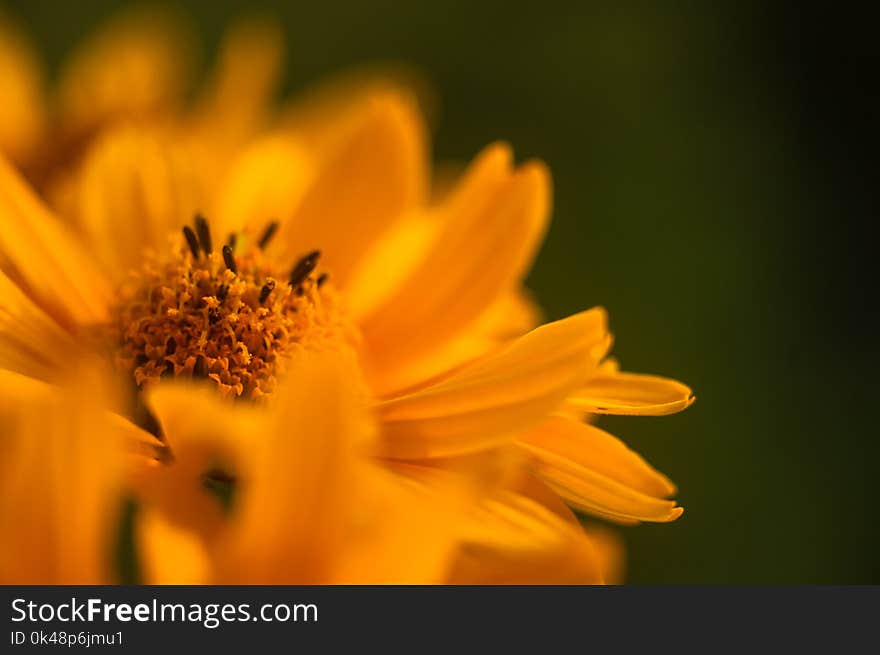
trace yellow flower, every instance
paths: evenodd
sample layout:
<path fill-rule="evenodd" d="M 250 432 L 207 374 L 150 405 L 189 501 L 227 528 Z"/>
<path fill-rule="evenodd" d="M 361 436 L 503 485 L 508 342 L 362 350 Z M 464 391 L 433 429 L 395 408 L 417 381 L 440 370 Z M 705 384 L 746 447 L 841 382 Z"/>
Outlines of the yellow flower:
<path fill-rule="evenodd" d="M 65 520 L 86 521 L 90 542 L 73 552 L 87 560 L 106 550 L 107 513 L 97 506 L 134 492 L 140 507 L 135 528 L 145 579 L 156 582 L 598 582 L 619 579 L 620 552 L 604 532 L 585 532 L 570 508 L 621 524 L 676 519 L 673 484 L 617 439 L 589 422 L 595 414 L 661 415 L 685 409 L 694 399 L 688 387 L 666 378 L 622 373 L 608 356 L 611 339 L 604 310 L 597 308 L 543 326 L 522 284 L 548 225 L 551 193 L 548 169 L 536 160 L 515 166 L 509 146 L 487 147 L 447 190 L 431 190 L 425 128 L 413 97 L 393 84 L 376 81 L 320 93 L 282 113 L 269 132 L 256 127 L 261 121 L 224 116 L 217 101 L 182 119 L 171 111 L 105 126 L 83 146 L 76 165 L 52 167 L 44 202 L 7 161 L 0 161 L 0 372 L 0 405 L 12 445 L 29 444 L 45 428 L 47 454 L 78 467 L 70 496 L 59 492 L 65 472 L 48 469 L 35 503 Z M 71 367 L 88 354 L 102 354 L 120 376 L 115 401 L 99 402 L 71 384 Z M 143 73 L 153 40 L 142 42 L 122 30 L 106 36 L 96 49 L 129 48 L 133 69 Z M 77 59 L 71 79 L 88 80 L 112 99 L 118 83 L 101 71 L 106 56 Z M 85 439 L 83 420 L 66 429 L 46 412 L 60 403 L 88 407 L 101 439 Z M 108 99 L 97 114 L 71 109 L 68 130 L 90 134 L 119 108 Z M 25 522 L 17 508 L 33 485 L 15 480 L 0 500 L 0 522 Z M 248 81 L 232 59 L 212 95 L 227 100 Z M 95 450 L 103 438 L 125 453 L 148 453 L 105 464 Z M 39 468 L 39 457 L 22 446 L 9 470 Z M 107 579 L 94 566 L 75 578 L 60 563 L 54 581 Z M 54 545 L 60 524 L 35 519 L 30 527 Z M 25 550 L 33 537 L 3 530 L 10 554 Z M 165 82 L 154 85 L 144 106 L 164 106 Z M 259 59 L 262 51 L 242 36 L 239 47 Z M 246 115 L 263 115 L 262 98 Z"/>

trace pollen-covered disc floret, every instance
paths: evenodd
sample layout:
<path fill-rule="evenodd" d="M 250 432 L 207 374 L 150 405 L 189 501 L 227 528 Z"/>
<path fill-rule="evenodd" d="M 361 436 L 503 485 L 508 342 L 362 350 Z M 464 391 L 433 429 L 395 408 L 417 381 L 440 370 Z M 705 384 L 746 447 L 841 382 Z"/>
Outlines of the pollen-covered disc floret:
<path fill-rule="evenodd" d="M 353 347 L 358 335 L 339 309 L 338 299 L 324 273 L 318 273 L 319 251 L 305 254 L 289 271 L 277 270 L 263 257 L 263 247 L 275 231 L 273 223 L 253 246 L 237 250 L 234 235 L 218 252 L 213 249 L 207 221 L 197 216 L 194 230 L 188 227 L 173 241 L 170 254 L 146 256 L 144 265 L 122 287 L 114 325 L 120 345 L 116 358 L 119 367 L 131 372 L 138 387 L 172 376 L 206 378 L 215 381 L 223 395 L 253 399 L 273 392 L 278 377 L 286 372 L 288 357 L 298 349 L 337 349 Z"/>

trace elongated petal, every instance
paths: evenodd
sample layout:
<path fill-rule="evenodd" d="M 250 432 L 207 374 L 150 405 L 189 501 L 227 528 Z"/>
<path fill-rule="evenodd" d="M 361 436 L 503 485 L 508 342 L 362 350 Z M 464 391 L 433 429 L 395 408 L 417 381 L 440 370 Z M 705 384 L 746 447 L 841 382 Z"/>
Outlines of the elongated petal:
<path fill-rule="evenodd" d="M 609 371 L 592 378 L 568 399 L 570 404 L 590 413 L 607 414 L 659 416 L 675 413 L 688 407 L 696 400 L 691 389 L 681 383 L 671 379 L 657 376 Z"/>
<path fill-rule="evenodd" d="M 485 502 L 475 514 L 464 537 L 464 543 L 450 575 L 449 582 L 453 584 L 597 584 L 602 582 L 601 564 L 587 536 L 575 526 L 532 499 L 517 494 L 507 493 Z"/>
<path fill-rule="evenodd" d="M 189 45 L 193 42 L 179 16 L 169 11 L 160 11 L 155 8 L 135 8 L 120 13 L 109 20 L 68 58 L 60 74 L 58 93 L 59 112 L 66 134 L 72 141 L 94 130 L 107 121 L 124 117 L 140 117 L 160 114 L 175 106 L 181 97 L 190 73 L 191 57 Z"/>
<path fill-rule="evenodd" d="M 371 511 L 361 513 L 360 524 L 351 536 L 350 547 L 343 550 L 328 582 L 345 584 L 444 584 L 457 549 L 467 512 L 473 503 L 467 481 L 453 479 L 434 481 L 423 486 L 409 485 L 405 481 L 376 470 L 369 478 L 369 483 L 358 497 L 358 504 Z"/>
<path fill-rule="evenodd" d="M 386 401 L 379 408 L 383 424 L 383 448 L 388 456 L 402 458 L 440 457 L 475 451 L 495 445 L 515 434 L 527 430 L 545 417 L 575 387 L 580 384 L 596 353 L 596 347 L 607 341 L 606 312 L 597 308 L 538 328 L 507 346 L 418 391 Z"/>
<path fill-rule="evenodd" d="M 383 93 L 368 98 L 337 127 L 338 133 L 332 144 L 325 146 L 325 152 L 316 153 L 319 163 L 314 180 L 293 215 L 283 222 L 277 239 L 290 259 L 314 249 L 322 250 L 324 264 L 340 286 L 344 286 L 369 247 L 408 212 L 415 210 L 423 204 L 427 193 L 427 156 L 423 126 L 412 102 L 404 96 Z"/>
<path fill-rule="evenodd" d="M 62 224 L 42 203 L 8 162 L 0 155 L 0 269 L 45 311 L 67 328 L 106 321 L 110 294 L 108 284 L 98 271 L 91 258 Z"/>
<path fill-rule="evenodd" d="M 106 584 L 113 581 L 112 569 L 117 523 L 122 502 L 123 441 L 108 420 L 108 416 L 98 401 L 101 395 L 95 384 L 84 384 L 75 390 L 50 387 L 0 370 L 0 422 L 4 427 L 0 433 L 3 455 L 0 462 L 0 584 Z"/>
<path fill-rule="evenodd" d="M 141 512 L 137 522 L 137 540 L 144 584 L 157 585 L 173 584 L 180 585 L 209 584 L 212 580 L 211 564 L 204 544 L 195 532 L 187 530 L 170 522 L 161 513 L 148 509 Z"/>
<path fill-rule="evenodd" d="M 402 364 L 396 371 L 396 379 L 402 381 L 412 381 L 418 384 L 437 378 L 439 375 L 458 368 L 494 350 L 512 339 L 520 337 L 540 324 L 538 309 L 524 291 L 519 290 L 498 298 L 475 322 L 456 337 L 448 341 L 440 348 L 433 351 L 428 355 Z"/>
<path fill-rule="evenodd" d="M 222 37 L 218 62 L 196 104 L 196 109 L 188 127 L 197 138 L 216 142 L 207 147 L 219 147 L 219 151 L 229 152 L 248 138 L 263 124 L 280 81 L 285 50 L 284 38 L 278 25 L 269 19 L 250 16 L 235 22 Z"/>
<path fill-rule="evenodd" d="M 69 363 L 69 354 L 75 347 L 74 339 L 15 285 L 4 273 L 0 272 L 0 367 L 43 380 L 56 380 Z"/>
<path fill-rule="evenodd" d="M 169 451 L 162 466 L 142 470 L 138 480 L 137 489 L 143 502 L 161 514 L 164 520 L 177 527 L 194 532 L 207 541 L 212 540 L 224 525 L 227 517 L 223 505 L 211 488 L 211 478 L 217 472 L 223 480 L 234 480 L 241 477 L 243 452 L 265 428 L 259 412 L 254 408 L 235 405 L 219 397 L 215 390 L 206 385 L 199 385 L 176 382 L 158 384 L 147 392 L 146 402 L 161 427 Z"/>
<path fill-rule="evenodd" d="M 275 420 L 268 428 L 252 436 L 242 470 L 235 524 L 224 538 L 218 562 L 223 581 L 236 583 L 305 583 L 326 581 L 333 577 L 333 567 L 343 551 L 350 546 L 353 499 L 361 499 L 359 463 L 372 431 L 352 369 L 332 354 L 304 353 L 291 368 L 297 371 L 297 379 L 278 391 Z"/>
<path fill-rule="evenodd" d="M 270 222 L 290 220 L 313 178 L 315 165 L 309 156 L 295 140 L 287 135 L 276 134 L 263 138 L 249 146 L 238 158 L 222 188 L 213 214 L 221 234 L 249 229 L 258 237 Z M 267 246 L 273 250 L 277 242 L 274 238 Z"/>
<path fill-rule="evenodd" d="M 609 527 L 593 522 L 582 524 L 569 506 L 565 504 L 559 495 L 533 474 L 521 469 L 519 474 L 511 477 L 507 485 L 510 490 L 536 502 L 578 530 L 587 534 L 604 584 L 619 584 L 623 582 L 625 570 L 625 549 L 619 534 Z"/>
<path fill-rule="evenodd" d="M 182 153 L 175 149 L 168 140 L 143 130 L 125 127 L 108 132 L 90 149 L 80 173 L 75 208 L 75 217 L 92 251 L 105 268 L 116 275 L 138 268 L 147 249 L 162 250 L 168 248 L 168 236 L 190 222 L 200 203 L 194 173 Z"/>
<path fill-rule="evenodd" d="M 43 97 L 43 72 L 28 39 L 0 13 L 0 98 L 4 99 L 0 105 L 0 153 L 4 153 L 17 163 L 30 163 L 36 153 L 35 149 L 45 127 L 45 105 Z"/>
<path fill-rule="evenodd" d="M 626 523 L 634 521 L 671 521 L 680 516 L 682 510 L 666 497 L 675 493 L 675 486 L 664 476 L 653 469 L 640 457 L 611 435 L 593 426 L 561 417 L 552 417 L 537 428 L 521 436 L 517 442 L 535 458 L 535 472 L 569 503 L 583 511 Z"/>
<path fill-rule="evenodd" d="M 588 522 L 583 528 L 591 542 L 601 567 L 604 584 L 619 585 L 625 582 L 627 565 L 625 544 L 619 530 L 594 522 Z"/>
<path fill-rule="evenodd" d="M 408 276 L 406 285 L 363 320 L 362 327 L 370 354 L 371 376 L 377 389 L 387 391 L 413 381 L 401 379 L 400 368 L 412 360 L 427 356 L 458 335 L 481 316 L 492 303 L 516 285 L 526 273 L 546 228 L 550 206 L 549 173 L 539 162 L 529 162 L 511 174 L 509 149 L 501 145 L 487 150 L 476 162 L 442 208 L 442 229 L 421 265 Z"/>

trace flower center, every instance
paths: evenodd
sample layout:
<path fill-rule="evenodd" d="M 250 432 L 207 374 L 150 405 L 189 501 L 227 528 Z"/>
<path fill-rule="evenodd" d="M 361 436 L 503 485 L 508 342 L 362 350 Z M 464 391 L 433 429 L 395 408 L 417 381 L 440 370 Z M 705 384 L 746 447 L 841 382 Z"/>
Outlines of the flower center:
<path fill-rule="evenodd" d="M 260 238 L 249 247 L 242 247 L 234 233 L 218 252 L 214 249 L 208 222 L 198 215 L 193 228 L 187 226 L 175 240 L 169 256 L 148 256 L 142 269 L 122 286 L 113 328 L 120 346 L 115 359 L 123 370 L 131 372 L 139 388 L 169 376 L 203 378 L 215 381 L 222 395 L 254 399 L 273 392 L 277 378 L 285 372 L 288 356 L 298 348 L 323 349 L 355 344 L 356 332 L 339 309 L 338 299 L 325 272 L 319 272 L 320 251 L 307 253 L 288 271 L 278 270 L 262 253 L 278 226 L 272 222 Z"/>

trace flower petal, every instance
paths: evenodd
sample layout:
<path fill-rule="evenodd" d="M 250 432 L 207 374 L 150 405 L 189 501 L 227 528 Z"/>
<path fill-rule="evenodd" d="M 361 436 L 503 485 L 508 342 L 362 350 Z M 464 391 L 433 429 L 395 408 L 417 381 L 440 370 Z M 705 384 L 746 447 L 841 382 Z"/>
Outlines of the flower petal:
<path fill-rule="evenodd" d="M 145 510 L 137 519 L 136 530 L 138 550 L 143 571 L 143 584 L 156 585 L 182 585 L 211 584 L 211 564 L 207 552 L 197 534 L 172 523 L 155 510 Z"/>
<path fill-rule="evenodd" d="M 552 417 L 537 428 L 521 436 L 517 442 L 533 456 L 536 473 L 569 503 L 579 509 L 602 517 L 625 522 L 640 521 L 672 521 L 683 512 L 675 503 L 665 498 L 675 493 L 675 486 L 664 476 L 653 469 L 639 456 L 613 436 L 593 426 L 561 417 Z"/>
<path fill-rule="evenodd" d="M 291 259 L 316 248 L 323 252 L 323 263 L 340 286 L 345 285 L 371 243 L 382 235 L 407 213 L 422 205 L 427 195 L 427 156 L 423 126 L 412 101 L 404 96 L 384 93 L 369 97 L 359 105 L 359 109 L 336 126 L 338 133 L 332 144 L 316 155 L 319 164 L 314 180 L 292 217 L 283 222 L 276 241 L 286 249 L 283 254 Z"/>
<path fill-rule="evenodd" d="M 0 98 L 4 99 L 0 105 L 0 151 L 19 164 L 31 162 L 45 126 L 45 115 L 43 93 L 43 71 L 29 42 L 20 31 L 0 13 Z"/>
<path fill-rule="evenodd" d="M 570 391 L 581 383 L 589 368 L 596 363 L 597 347 L 608 340 L 605 310 L 597 308 L 538 328 L 503 348 L 417 391 L 388 400 L 378 407 L 383 424 L 382 441 L 384 454 L 397 458 L 417 458 L 442 457 L 476 451 L 495 445 L 541 421 Z"/>
<path fill-rule="evenodd" d="M 122 504 L 123 440 L 108 420 L 97 385 L 84 383 L 73 389 L 52 387 L 0 370 L 0 422 L 4 427 L 0 435 L 3 456 L 0 462 L 0 584 L 107 584 L 114 580 L 110 569 L 118 519 Z"/>
<path fill-rule="evenodd" d="M 571 405 L 589 413 L 606 414 L 659 416 L 675 413 L 684 410 L 694 402 L 695 398 L 690 388 L 672 379 L 657 376 L 608 371 L 592 378 L 567 400 Z"/>
<path fill-rule="evenodd" d="M 589 539 L 580 529 L 534 500 L 515 493 L 505 493 L 486 501 L 474 515 L 463 538 L 464 543 L 448 580 L 452 584 L 598 584 L 602 582 L 601 564 Z"/>
<path fill-rule="evenodd" d="M 256 141 L 243 151 L 236 161 L 222 187 L 218 191 L 219 199 L 216 203 L 213 214 L 221 234 L 249 229 L 259 235 L 272 220 L 290 220 L 314 176 L 314 162 L 301 146 L 288 135 L 274 134 Z M 273 240 L 268 247 L 273 249 L 278 240 Z"/>
<path fill-rule="evenodd" d="M 191 56 L 188 46 L 193 42 L 179 16 L 168 10 L 160 11 L 154 7 L 129 9 L 113 17 L 66 59 L 60 74 L 58 89 L 58 103 L 61 122 L 71 143 L 96 129 L 105 122 L 116 118 L 153 116 L 171 108 L 180 100 L 189 77 Z"/>
<path fill-rule="evenodd" d="M 146 403 L 160 425 L 169 453 L 165 465 L 141 469 L 137 487 L 141 500 L 162 515 L 163 519 L 178 527 L 195 532 L 207 541 L 213 539 L 225 524 L 227 518 L 223 507 L 208 485 L 209 474 L 219 471 L 229 480 L 241 477 L 243 451 L 264 428 L 264 421 L 257 409 L 233 404 L 223 399 L 207 384 L 198 385 L 179 381 L 157 384 L 147 392 Z"/>
<path fill-rule="evenodd" d="M 74 209 L 74 215 L 92 251 L 107 270 L 118 275 L 138 266 L 146 249 L 162 250 L 168 247 L 168 236 L 190 221 L 200 203 L 196 191 L 195 174 L 183 155 L 166 140 L 145 130 L 123 127 L 105 133 L 89 150 L 80 173 Z"/>
<path fill-rule="evenodd" d="M 111 296 L 107 281 L 100 275 L 91 258 L 68 231 L 42 203 L 8 162 L 0 155 L 0 269 L 43 309 L 66 328 L 105 321 Z"/>
<path fill-rule="evenodd" d="M 74 338 L 65 331 L 48 315 L 20 290 L 4 273 L 0 272 L 0 367 L 43 380 L 54 381 L 70 362 L 69 354 L 75 347 Z"/>
<path fill-rule="evenodd" d="M 426 356 L 460 334 L 497 299 L 516 287 L 528 269 L 546 228 L 550 207 L 550 180 L 546 168 L 538 162 L 528 162 L 514 172 L 510 172 L 510 150 L 497 144 L 482 154 L 441 208 L 442 228 L 421 265 L 408 276 L 407 283 L 361 322 L 370 358 L 368 362 L 374 387 L 384 393 L 414 381 L 402 377 L 400 369 L 414 360 Z"/>
<path fill-rule="evenodd" d="M 219 152 L 230 152 L 250 138 L 266 121 L 271 102 L 280 82 L 285 51 L 284 37 L 277 23 L 264 17 L 248 16 L 235 22 L 222 37 L 218 62 L 196 104 L 196 108 L 188 126 L 190 133 L 183 136 L 207 142 L 207 148 L 217 148 Z"/>
<path fill-rule="evenodd" d="M 332 577 L 334 565 L 345 550 L 351 547 L 351 523 L 353 511 L 369 511 L 351 501 L 363 497 L 361 467 L 366 465 L 364 450 L 372 436 L 372 429 L 350 367 L 332 354 L 303 353 L 292 368 L 298 372 L 297 380 L 291 380 L 276 392 L 275 415 L 271 424 L 250 437 L 243 462 L 234 523 L 224 536 L 218 557 L 219 574 L 226 583 L 305 583 L 326 581 Z"/>

